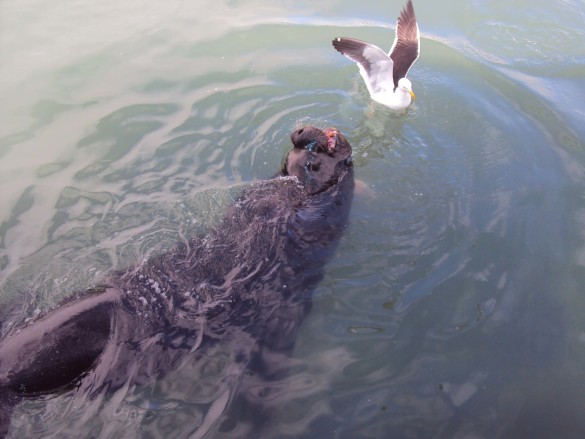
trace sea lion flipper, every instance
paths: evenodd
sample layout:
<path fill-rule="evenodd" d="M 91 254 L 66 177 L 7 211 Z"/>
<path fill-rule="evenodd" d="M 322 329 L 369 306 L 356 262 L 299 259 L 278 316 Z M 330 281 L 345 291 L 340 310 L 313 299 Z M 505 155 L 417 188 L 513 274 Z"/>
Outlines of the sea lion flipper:
<path fill-rule="evenodd" d="M 0 344 L 0 387 L 2 391 L 6 389 L 19 395 L 32 395 L 55 391 L 69 386 L 92 366 L 105 347 L 110 335 L 113 305 L 117 297 L 116 290 L 109 288 L 102 294 L 87 297 L 59 308 L 43 318 L 24 328 Z"/>

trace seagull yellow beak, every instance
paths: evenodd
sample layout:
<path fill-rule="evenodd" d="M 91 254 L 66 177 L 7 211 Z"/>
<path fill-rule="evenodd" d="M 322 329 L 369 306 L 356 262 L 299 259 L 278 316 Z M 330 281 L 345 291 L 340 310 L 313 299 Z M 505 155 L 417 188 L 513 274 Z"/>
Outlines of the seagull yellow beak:
<path fill-rule="evenodd" d="M 411 90 L 409 90 L 409 94 L 411 95 L 412 99 L 416 99 L 416 97 L 413 91 Z"/>

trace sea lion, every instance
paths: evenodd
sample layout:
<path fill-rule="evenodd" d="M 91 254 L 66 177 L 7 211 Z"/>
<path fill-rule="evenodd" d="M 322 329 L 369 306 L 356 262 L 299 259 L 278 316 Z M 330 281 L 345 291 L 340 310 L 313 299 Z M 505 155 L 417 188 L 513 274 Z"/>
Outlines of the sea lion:
<path fill-rule="evenodd" d="M 214 413 L 223 411 L 232 398 L 237 379 L 246 371 L 269 380 L 279 372 L 282 359 L 290 356 L 299 325 L 310 309 L 310 297 L 347 224 L 354 186 L 351 147 L 346 138 L 334 128 L 321 129 L 308 125 L 291 133 L 292 148 L 279 172 L 273 178 L 250 185 L 228 210 L 222 221 L 204 237 L 196 237 L 177 244 L 172 251 L 152 257 L 140 264 L 109 274 L 102 285 L 93 288 L 11 333 L 0 342 L 0 438 L 8 433 L 13 407 L 23 399 L 75 389 L 78 394 L 89 398 L 113 392 L 126 386 L 151 384 L 170 372 L 195 363 L 219 343 L 229 343 L 229 355 L 236 371 L 225 397 L 216 397 Z M 207 416 L 198 428 L 210 428 L 214 421 Z M 206 433 L 198 430 L 197 437 Z"/>

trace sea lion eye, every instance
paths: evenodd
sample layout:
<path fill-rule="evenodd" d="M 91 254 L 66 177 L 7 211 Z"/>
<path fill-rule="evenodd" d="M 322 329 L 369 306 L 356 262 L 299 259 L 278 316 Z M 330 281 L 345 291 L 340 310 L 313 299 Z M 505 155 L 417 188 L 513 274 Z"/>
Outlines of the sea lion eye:
<path fill-rule="evenodd" d="M 319 162 L 306 162 L 305 166 L 305 170 L 308 171 L 318 171 L 320 167 L 321 163 Z"/>
<path fill-rule="evenodd" d="M 310 143 L 305 147 L 308 151 L 313 152 L 314 152 L 315 147 L 317 143 L 318 142 L 314 141 Z"/>

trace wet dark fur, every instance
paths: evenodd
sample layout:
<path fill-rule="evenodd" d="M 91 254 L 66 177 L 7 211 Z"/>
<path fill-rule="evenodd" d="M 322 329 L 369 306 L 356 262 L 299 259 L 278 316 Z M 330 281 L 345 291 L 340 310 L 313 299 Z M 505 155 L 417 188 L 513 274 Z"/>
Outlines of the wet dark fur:
<path fill-rule="evenodd" d="M 241 368 L 270 380 L 278 374 L 281 359 L 290 355 L 299 325 L 309 310 L 311 293 L 322 277 L 324 265 L 328 262 L 346 225 L 353 192 L 353 176 L 350 145 L 342 135 L 331 129 L 323 130 L 313 127 L 304 127 L 291 134 L 293 146 L 282 169 L 275 178 L 251 185 L 230 208 L 220 225 L 205 237 L 182 242 L 172 252 L 151 258 L 140 265 L 108 276 L 103 287 L 93 288 L 80 298 L 65 304 L 0 342 L 0 437 L 7 433 L 13 406 L 22 399 L 73 388 L 90 397 L 97 393 L 115 390 L 126 384 L 147 384 L 168 372 L 196 360 L 215 344 L 229 340 L 234 347 L 230 357 Z"/>

